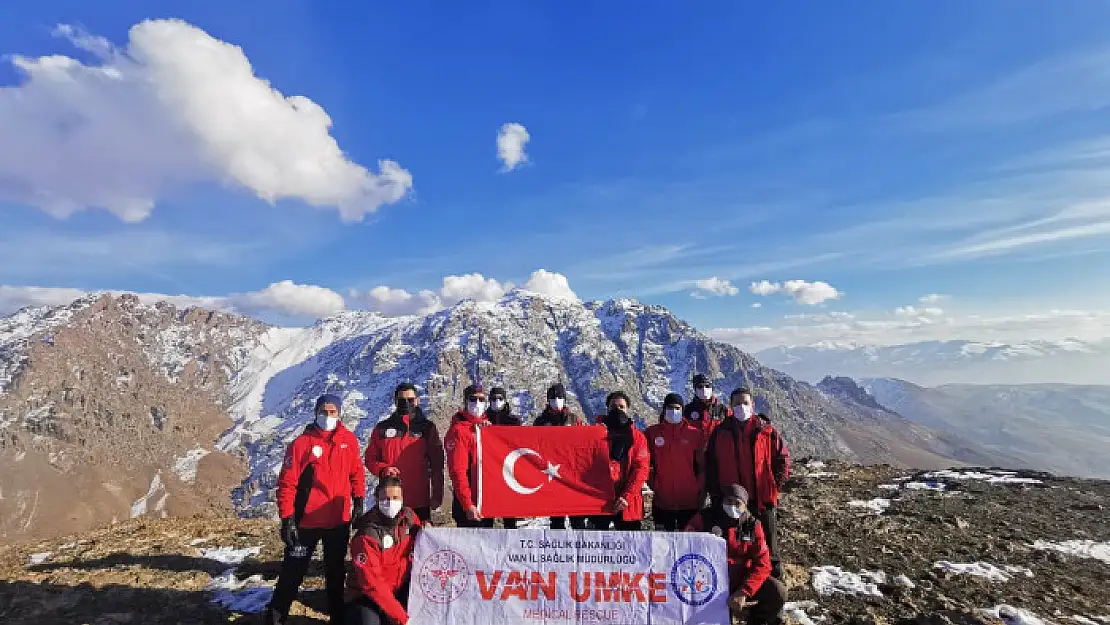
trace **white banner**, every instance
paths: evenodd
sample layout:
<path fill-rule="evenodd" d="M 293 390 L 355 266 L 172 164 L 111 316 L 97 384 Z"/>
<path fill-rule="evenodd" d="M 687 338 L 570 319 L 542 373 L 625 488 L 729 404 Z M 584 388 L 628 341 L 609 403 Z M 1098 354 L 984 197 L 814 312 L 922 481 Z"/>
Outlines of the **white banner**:
<path fill-rule="evenodd" d="M 608 532 L 531 529 L 516 530 L 429 528 L 420 532 L 415 548 L 408 607 L 411 625 L 441 625 L 448 622 L 469 625 L 531 624 L 650 625 L 729 625 L 726 541 L 707 533 Z"/>

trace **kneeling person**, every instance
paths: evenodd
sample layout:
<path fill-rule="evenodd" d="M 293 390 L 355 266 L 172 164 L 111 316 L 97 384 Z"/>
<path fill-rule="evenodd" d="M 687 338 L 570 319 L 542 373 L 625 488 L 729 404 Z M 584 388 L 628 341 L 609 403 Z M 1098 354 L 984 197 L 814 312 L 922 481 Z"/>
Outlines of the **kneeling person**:
<path fill-rule="evenodd" d="M 408 621 L 407 602 L 413 550 L 416 536 L 420 529 L 420 521 L 412 509 L 404 506 L 401 480 L 395 477 L 382 477 L 375 491 L 377 503 L 374 509 L 362 516 L 355 524 L 355 535 L 350 544 L 353 567 L 354 585 L 360 595 L 347 605 L 346 625 L 379 625 L 394 624 L 405 625 Z"/>
<path fill-rule="evenodd" d="M 747 612 L 746 623 L 750 625 L 777 623 L 786 600 L 786 586 L 771 576 L 771 558 L 760 522 L 750 514 L 747 507 L 748 493 L 741 485 L 734 484 L 725 490 L 719 503 L 701 511 L 687 526 L 687 531 L 708 531 L 727 540 L 727 552 L 730 595 L 729 602 L 730 610 L 737 615 Z"/>

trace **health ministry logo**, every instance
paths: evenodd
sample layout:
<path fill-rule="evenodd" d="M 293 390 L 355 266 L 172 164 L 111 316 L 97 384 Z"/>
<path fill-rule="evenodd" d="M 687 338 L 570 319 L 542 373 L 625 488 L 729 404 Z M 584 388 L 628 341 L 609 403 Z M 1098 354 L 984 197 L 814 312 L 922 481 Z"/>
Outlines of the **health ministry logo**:
<path fill-rule="evenodd" d="M 694 553 L 690 553 L 683 556 L 676 561 L 671 570 L 670 581 L 671 589 L 680 601 L 692 606 L 700 606 L 709 602 L 716 593 L 718 584 L 717 573 L 711 562 L 703 556 Z"/>

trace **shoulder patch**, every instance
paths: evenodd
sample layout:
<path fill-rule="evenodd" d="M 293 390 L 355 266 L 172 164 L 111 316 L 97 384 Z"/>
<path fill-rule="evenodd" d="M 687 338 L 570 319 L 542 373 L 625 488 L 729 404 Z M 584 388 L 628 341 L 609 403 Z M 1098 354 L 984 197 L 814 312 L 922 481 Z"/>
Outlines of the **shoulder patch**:
<path fill-rule="evenodd" d="M 660 447 L 664 446 L 665 442 L 665 439 L 661 436 L 654 438 L 654 442 L 656 447 Z"/>
<path fill-rule="evenodd" d="M 323 448 L 319 445 L 314 445 L 312 448 L 312 453 L 314 457 L 319 458 L 323 455 Z"/>
<path fill-rule="evenodd" d="M 397 432 L 397 430 L 393 428 L 389 428 L 384 431 L 384 436 L 387 438 L 391 438 L 396 436 Z"/>
<path fill-rule="evenodd" d="M 386 533 L 382 538 L 382 546 L 383 550 L 389 549 L 394 545 L 395 541 L 392 535 Z"/>
<path fill-rule="evenodd" d="M 455 447 L 455 438 L 449 438 L 444 444 L 445 451 L 451 452 Z"/>
<path fill-rule="evenodd" d="M 360 552 L 356 555 L 354 560 L 357 565 L 364 566 L 367 564 L 367 557 L 365 553 Z"/>

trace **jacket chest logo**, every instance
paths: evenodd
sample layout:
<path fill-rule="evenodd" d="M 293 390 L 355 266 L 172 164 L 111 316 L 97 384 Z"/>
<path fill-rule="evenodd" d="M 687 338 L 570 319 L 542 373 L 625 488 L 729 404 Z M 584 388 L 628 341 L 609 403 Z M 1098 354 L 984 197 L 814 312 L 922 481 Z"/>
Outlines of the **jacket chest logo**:
<path fill-rule="evenodd" d="M 695 411 L 690 414 L 690 419 L 696 421 L 700 419 L 701 417 L 701 413 L 696 411 Z"/>
<path fill-rule="evenodd" d="M 319 445 L 314 445 L 311 451 L 315 458 L 320 458 L 323 453 L 323 448 Z"/>
<path fill-rule="evenodd" d="M 348 445 L 344 443 L 345 444 L 340 444 L 340 449 L 347 449 L 348 447 Z"/>
<path fill-rule="evenodd" d="M 422 432 L 410 432 L 410 436 L 413 438 L 418 438 L 416 439 L 422 438 L 423 434 Z"/>
<path fill-rule="evenodd" d="M 382 537 L 382 545 L 383 551 L 390 548 L 396 543 L 392 535 L 387 534 Z"/>
<path fill-rule="evenodd" d="M 387 438 L 392 438 L 396 436 L 397 434 L 397 430 L 393 428 L 389 428 L 385 430 L 384 435 Z"/>
<path fill-rule="evenodd" d="M 656 447 L 660 447 L 664 446 L 665 442 L 664 438 L 660 436 L 654 439 L 654 443 Z"/>

